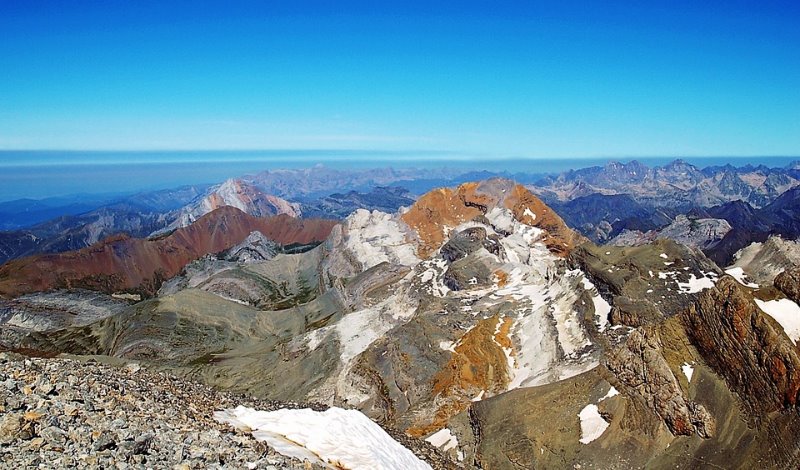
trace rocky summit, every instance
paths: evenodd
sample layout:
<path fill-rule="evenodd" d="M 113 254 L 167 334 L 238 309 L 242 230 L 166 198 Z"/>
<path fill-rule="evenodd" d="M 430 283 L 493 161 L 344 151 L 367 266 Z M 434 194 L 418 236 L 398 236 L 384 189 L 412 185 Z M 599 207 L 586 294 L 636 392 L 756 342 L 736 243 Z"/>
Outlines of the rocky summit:
<path fill-rule="evenodd" d="M 239 468 L 247 465 L 289 468 L 303 461 L 326 468 L 401 468 L 526 468 L 793 468 L 800 465 L 800 371 L 797 243 L 774 236 L 735 253 L 735 264 L 720 266 L 703 252 L 722 244 L 732 230 L 727 221 L 702 214 L 668 216 L 664 227 L 616 237 L 619 243 L 599 245 L 570 228 L 564 217 L 523 186 L 507 179 L 494 178 L 431 191 L 396 211 L 357 209 L 339 222 L 254 217 L 232 207 L 221 207 L 168 235 L 134 242 L 124 240 L 54 257 L 23 258 L 0 269 L 0 347 L 46 360 L 4 355 L 6 461 L 18 465 L 40 462 L 57 452 L 65 465 Z M 596 184 L 633 184 L 656 190 L 653 171 L 629 166 L 607 168 L 591 177 Z M 676 164 L 663 170 L 682 191 L 725 179 Z M 552 181 L 554 189 L 569 182 L 567 177 Z"/>

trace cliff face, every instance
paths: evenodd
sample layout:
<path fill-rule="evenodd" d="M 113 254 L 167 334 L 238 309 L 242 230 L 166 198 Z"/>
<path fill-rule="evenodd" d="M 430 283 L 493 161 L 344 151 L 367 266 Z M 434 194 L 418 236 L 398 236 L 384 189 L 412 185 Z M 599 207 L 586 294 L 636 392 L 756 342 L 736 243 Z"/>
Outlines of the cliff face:
<path fill-rule="evenodd" d="M 720 280 L 714 288 L 704 291 L 683 315 L 687 334 L 712 369 L 725 378 L 730 387 L 739 394 L 745 407 L 759 415 L 773 411 L 796 407 L 800 395 L 800 358 L 796 347 L 777 323 L 759 309 L 746 289 L 731 277 L 727 276 Z"/>
<path fill-rule="evenodd" d="M 241 243 L 252 231 L 259 231 L 268 238 L 281 244 L 308 243 L 325 240 L 335 222 L 322 220 L 299 220 L 284 215 L 262 219 L 251 216 L 233 207 L 226 206 L 209 213 L 190 226 L 182 228 L 163 238 L 152 240 L 115 236 L 84 249 L 58 254 L 39 255 L 12 261 L 0 267 L 0 295 L 12 297 L 27 293 L 58 288 L 84 287 L 111 293 L 121 290 L 139 290 L 146 294 L 154 294 L 161 281 L 177 274 L 188 262 L 210 253 L 216 253 Z"/>

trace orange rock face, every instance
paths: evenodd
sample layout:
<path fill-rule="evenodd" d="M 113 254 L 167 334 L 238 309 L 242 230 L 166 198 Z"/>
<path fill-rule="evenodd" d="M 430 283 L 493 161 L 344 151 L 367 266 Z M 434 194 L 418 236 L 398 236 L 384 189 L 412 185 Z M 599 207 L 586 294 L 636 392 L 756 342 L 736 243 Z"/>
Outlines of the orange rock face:
<path fill-rule="evenodd" d="M 505 391 L 510 380 L 506 356 L 502 348 L 511 348 L 512 344 L 508 335 L 513 322 L 509 317 L 501 319 L 496 316 L 481 321 L 463 336 L 447 364 L 434 378 L 433 393 L 439 397 L 441 404 L 432 420 L 411 428 L 406 432 L 410 435 L 419 437 L 424 436 L 445 426 L 450 418 L 466 409 L 474 396 L 481 392 L 492 395 Z"/>
<path fill-rule="evenodd" d="M 310 243 L 325 240 L 336 222 L 327 220 L 300 220 L 284 215 L 268 218 L 255 218 L 231 206 L 224 206 L 204 216 L 191 225 L 177 230 L 165 237 L 153 240 L 131 238 L 124 235 L 114 236 L 84 249 L 64 253 L 39 255 L 11 261 L 0 267 L 0 296 L 13 297 L 27 293 L 62 288 L 81 287 L 110 292 L 125 290 L 139 290 L 146 294 L 153 294 L 159 287 L 160 281 L 176 275 L 189 262 L 210 253 L 220 252 L 242 242 L 252 231 L 260 231 L 267 237 L 281 244 Z"/>
<path fill-rule="evenodd" d="M 567 256 L 581 237 L 568 227 L 560 216 L 529 191 L 520 185 L 516 184 L 504 202 L 504 206 L 512 211 L 516 219 L 525 224 L 539 228 L 546 232 L 544 242 L 550 251 L 561 256 Z"/>
<path fill-rule="evenodd" d="M 418 253 L 422 258 L 426 258 L 443 244 L 446 236 L 445 231 L 446 226 L 454 227 L 484 213 L 476 207 L 466 205 L 466 195 L 474 190 L 475 183 L 468 183 L 459 187 L 457 192 L 445 187 L 430 192 L 422 196 L 412 207 L 409 211 L 402 215 L 402 220 L 416 231 L 419 238 Z"/>
<path fill-rule="evenodd" d="M 492 179 L 481 183 L 464 183 L 455 190 L 447 188 L 437 189 L 424 195 L 402 216 L 402 220 L 416 231 L 418 238 L 418 254 L 423 258 L 427 258 L 441 246 L 448 236 L 447 230 L 488 212 L 491 208 L 498 207 L 509 209 L 518 221 L 547 231 L 543 241 L 552 252 L 565 257 L 580 238 L 576 233 L 569 229 L 560 217 L 527 189 L 508 180 Z"/>

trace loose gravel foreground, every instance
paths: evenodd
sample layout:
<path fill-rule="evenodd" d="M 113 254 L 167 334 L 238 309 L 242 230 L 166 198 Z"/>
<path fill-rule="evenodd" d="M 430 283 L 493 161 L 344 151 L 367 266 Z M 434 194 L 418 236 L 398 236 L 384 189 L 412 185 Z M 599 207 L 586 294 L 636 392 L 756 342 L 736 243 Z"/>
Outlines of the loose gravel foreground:
<path fill-rule="evenodd" d="M 26 357 L 10 353 L 0 353 L 0 468 L 175 469 L 311 469 L 320 467 L 282 456 L 249 435 L 214 421 L 211 414 L 217 410 L 243 405 L 268 411 L 284 408 L 311 408 L 324 411 L 325 406 L 321 405 L 265 401 L 217 391 L 206 386 L 161 373 L 151 373 L 132 363 L 119 369 L 94 362 L 57 358 L 47 359 Z M 435 469 L 452 468 L 452 464 L 425 442 L 388 430 L 392 436 L 425 460 Z"/>

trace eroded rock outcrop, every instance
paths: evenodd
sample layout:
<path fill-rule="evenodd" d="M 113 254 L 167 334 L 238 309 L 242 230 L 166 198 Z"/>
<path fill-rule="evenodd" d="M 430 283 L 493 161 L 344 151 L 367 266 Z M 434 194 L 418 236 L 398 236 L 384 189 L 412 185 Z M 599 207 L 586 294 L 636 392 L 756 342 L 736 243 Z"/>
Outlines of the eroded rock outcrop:
<path fill-rule="evenodd" d="M 796 269 L 787 270 L 776 276 L 774 283 L 775 287 L 781 291 L 790 299 L 797 303 L 800 303 L 800 268 L 794 268 Z"/>
<path fill-rule="evenodd" d="M 769 412 L 796 407 L 800 395 L 800 358 L 796 347 L 784 332 L 780 325 L 758 308 L 749 292 L 731 277 L 727 276 L 719 281 L 715 287 L 702 293 L 694 304 L 689 307 L 683 315 L 688 335 L 706 361 L 742 398 L 743 404 L 755 418 Z"/>
<path fill-rule="evenodd" d="M 687 399 L 662 353 L 663 348 L 657 327 L 647 326 L 633 331 L 625 343 L 608 352 L 604 364 L 620 381 L 624 388 L 643 399 L 649 408 L 659 415 L 674 435 L 691 435 L 696 433 L 705 439 L 713 436 L 715 428 L 713 417 L 703 406 Z"/>

